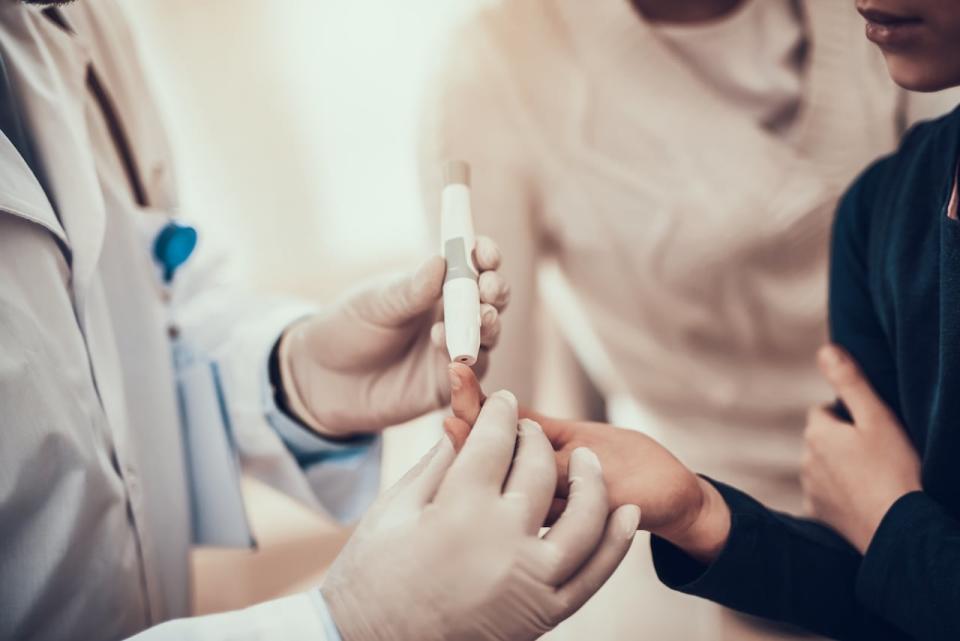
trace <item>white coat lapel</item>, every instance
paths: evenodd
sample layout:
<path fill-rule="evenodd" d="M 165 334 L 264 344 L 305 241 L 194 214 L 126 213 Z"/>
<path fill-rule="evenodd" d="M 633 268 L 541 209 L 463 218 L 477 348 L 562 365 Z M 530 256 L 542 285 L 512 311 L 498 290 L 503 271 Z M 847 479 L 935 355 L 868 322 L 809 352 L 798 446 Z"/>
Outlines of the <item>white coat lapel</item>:
<path fill-rule="evenodd" d="M 14 215 L 46 228 L 63 246 L 67 246 L 66 235 L 50 204 L 42 187 L 16 148 L 8 138 L 0 132 L 0 212 Z"/>
<path fill-rule="evenodd" d="M 86 95 L 85 78 L 90 56 L 80 43 L 44 17 L 37 8 L 23 6 L 18 3 L 3 3 L 0 7 L 0 45 L 8 62 L 11 83 L 20 103 L 27 131 L 31 138 L 49 190 L 48 194 L 67 238 L 71 253 L 72 284 L 75 298 L 80 301 L 94 274 L 103 241 L 105 218 L 104 204 L 86 123 Z"/>

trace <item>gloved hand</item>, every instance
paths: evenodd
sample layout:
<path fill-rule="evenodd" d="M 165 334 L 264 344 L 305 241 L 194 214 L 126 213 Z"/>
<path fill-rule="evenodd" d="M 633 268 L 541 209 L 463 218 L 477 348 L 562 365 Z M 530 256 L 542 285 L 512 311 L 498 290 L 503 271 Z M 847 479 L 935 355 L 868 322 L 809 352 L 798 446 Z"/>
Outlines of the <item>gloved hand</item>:
<path fill-rule="evenodd" d="M 445 270 L 444 260 L 438 256 L 426 261 L 414 274 L 378 281 L 353 293 L 327 309 L 288 328 L 281 340 L 279 352 L 281 376 L 289 410 L 304 422 L 326 436 L 344 437 L 359 433 L 372 432 L 406 421 L 447 404 L 450 392 L 446 371 L 450 356 L 446 353 L 440 301 Z M 475 370 L 480 376 L 488 365 L 489 351 L 496 343 L 500 329 L 499 315 L 509 300 L 509 288 L 497 270 L 501 260 L 500 250 L 490 239 L 480 237 L 473 256 L 480 272 L 481 322 L 481 348 Z"/>
<path fill-rule="evenodd" d="M 586 448 L 575 451 L 570 458 L 570 488 L 566 511 L 543 538 L 537 534 L 553 498 L 556 473 L 553 450 L 540 428 L 530 420 L 518 424 L 516 399 L 507 392 L 491 395 L 458 456 L 446 436 L 421 462 L 371 508 L 332 567 L 321 590 L 344 641 L 523 641 L 537 638 L 577 610 L 604 583 L 625 556 L 639 521 L 639 509 L 633 505 L 621 507 L 609 516 L 601 468 L 596 456 Z"/>

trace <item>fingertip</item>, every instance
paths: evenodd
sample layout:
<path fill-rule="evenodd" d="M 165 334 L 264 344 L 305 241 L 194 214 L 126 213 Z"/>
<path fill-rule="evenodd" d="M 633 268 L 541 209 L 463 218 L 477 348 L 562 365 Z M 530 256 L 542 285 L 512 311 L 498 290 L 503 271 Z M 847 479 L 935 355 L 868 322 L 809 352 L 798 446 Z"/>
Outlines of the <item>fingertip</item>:
<path fill-rule="evenodd" d="M 833 344 L 828 344 L 819 348 L 817 355 L 817 362 L 823 372 L 828 374 L 834 371 L 835 369 L 843 364 L 845 359 L 843 350 Z"/>
<path fill-rule="evenodd" d="M 480 293 L 481 302 L 491 304 L 500 309 L 505 308 L 509 301 L 510 293 L 510 288 L 502 274 L 497 271 L 489 270 L 481 273 L 478 282 Z"/>
<path fill-rule="evenodd" d="M 452 363 L 448 368 L 448 375 L 451 391 L 456 392 L 462 389 L 463 383 L 458 369 L 453 366 L 457 363 Z"/>
<path fill-rule="evenodd" d="M 531 419 L 525 419 L 520 419 L 519 423 L 523 431 L 534 434 L 543 434 L 543 430 L 539 423 Z"/>
<path fill-rule="evenodd" d="M 456 375 L 462 383 L 468 382 L 473 374 L 471 368 L 465 364 L 460 362 L 450 362 L 449 369 L 452 375 Z"/>
<path fill-rule="evenodd" d="M 502 261 L 502 254 L 498 246 L 493 240 L 486 236 L 477 236 L 474 252 L 474 258 L 478 268 L 482 271 L 493 270 L 498 269 Z"/>
<path fill-rule="evenodd" d="M 602 466 L 599 459 L 593 451 L 586 447 L 578 447 L 572 453 L 570 457 L 570 468 L 580 470 L 591 470 L 602 475 Z"/>
<path fill-rule="evenodd" d="M 489 400 L 498 399 L 502 401 L 512 408 L 514 412 L 518 410 L 518 402 L 514 394 L 507 390 L 499 390 L 490 396 Z"/>
<path fill-rule="evenodd" d="M 621 533 L 625 538 L 632 538 L 639 526 L 641 518 L 641 510 L 639 506 L 631 504 L 618 507 L 613 516 L 614 521 L 617 532 Z"/>

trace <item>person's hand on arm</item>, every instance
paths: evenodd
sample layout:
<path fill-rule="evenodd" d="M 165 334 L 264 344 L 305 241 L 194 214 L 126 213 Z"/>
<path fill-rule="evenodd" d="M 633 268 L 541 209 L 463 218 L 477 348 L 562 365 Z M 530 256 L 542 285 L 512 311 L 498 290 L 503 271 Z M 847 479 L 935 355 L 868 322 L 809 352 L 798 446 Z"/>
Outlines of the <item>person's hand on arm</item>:
<path fill-rule="evenodd" d="M 636 506 L 625 506 L 609 514 L 601 467 L 595 455 L 582 447 L 570 455 L 567 508 L 547 535 L 539 536 L 540 526 L 550 508 L 556 482 L 553 451 L 545 435 L 533 420 L 518 421 L 516 400 L 510 393 L 500 392 L 490 397 L 458 455 L 447 437 L 371 509 L 331 569 L 320 590 L 344 641 L 522 641 L 535 639 L 577 610 L 609 577 L 627 552 L 640 516 Z"/>
<path fill-rule="evenodd" d="M 555 450 L 559 481 L 550 517 L 562 510 L 566 502 L 566 483 L 571 453 L 585 446 L 596 453 L 602 464 L 611 508 L 631 504 L 639 505 L 643 515 L 640 527 L 668 540 L 698 560 L 709 563 L 724 546 L 730 527 L 730 511 L 717 489 L 710 483 L 694 474 L 658 442 L 642 433 L 598 423 L 558 420 L 525 410 L 520 413 L 540 423 Z M 483 404 L 484 396 L 476 377 L 464 366 L 454 363 L 450 368 L 453 416 L 445 420 L 444 429 L 455 443 L 463 442 Z"/>
<path fill-rule="evenodd" d="M 884 516 L 898 499 L 912 492 L 921 491 L 920 458 L 896 416 L 878 396 L 850 355 L 837 346 L 825 346 L 818 354 L 819 367 L 852 417 L 853 423 L 843 420 L 829 407 L 813 407 L 808 415 L 801 472 L 805 509 L 811 516 L 833 528 L 855 547 L 861 554 L 865 553 Z"/>
<path fill-rule="evenodd" d="M 284 409 L 325 437 L 340 438 L 375 432 L 441 407 L 450 398 L 446 367 L 450 359 L 445 351 L 440 302 L 445 271 L 444 259 L 434 256 L 412 274 L 377 282 L 351 293 L 334 305 L 289 327 L 281 338 L 277 349 Z M 490 239 L 480 237 L 473 255 L 480 271 L 481 319 L 481 349 L 475 369 L 481 374 L 488 368 L 490 349 L 496 344 L 500 330 L 500 316 L 509 298 L 509 287 L 497 271 L 501 261 L 500 249 Z"/>

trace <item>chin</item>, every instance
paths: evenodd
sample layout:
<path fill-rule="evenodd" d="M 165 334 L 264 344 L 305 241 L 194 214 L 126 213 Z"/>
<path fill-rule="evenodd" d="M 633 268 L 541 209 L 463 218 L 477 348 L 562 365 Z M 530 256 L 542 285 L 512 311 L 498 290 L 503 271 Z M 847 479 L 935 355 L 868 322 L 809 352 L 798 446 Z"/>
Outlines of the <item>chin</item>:
<path fill-rule="evenodd" d="M 905 89 L 918 92 L 934 92 L 955 86 L 960 85 L 960 64 L 949 65 L 956 68 L 945 68 L 942 60 L 934 61 L 920 60 L 892 54 L 886 54 L 886 60 L 890 76 L 896 84 Z"/>

